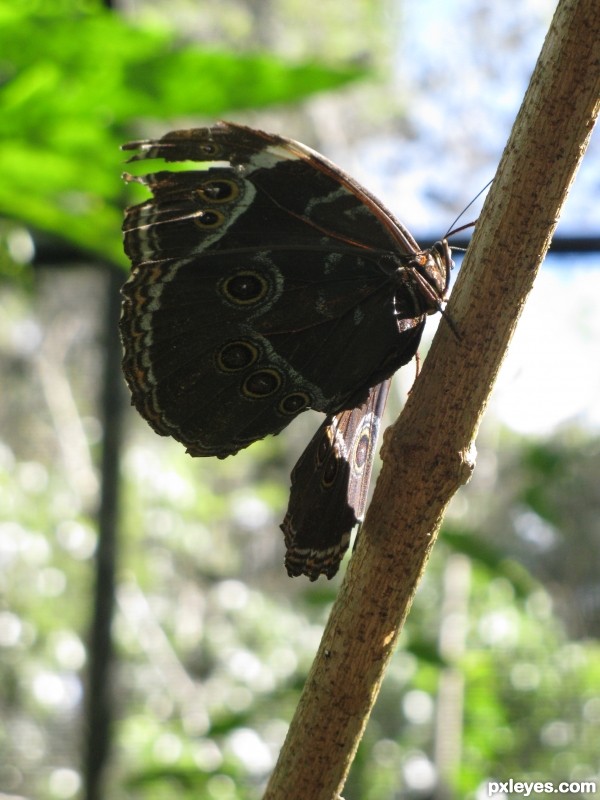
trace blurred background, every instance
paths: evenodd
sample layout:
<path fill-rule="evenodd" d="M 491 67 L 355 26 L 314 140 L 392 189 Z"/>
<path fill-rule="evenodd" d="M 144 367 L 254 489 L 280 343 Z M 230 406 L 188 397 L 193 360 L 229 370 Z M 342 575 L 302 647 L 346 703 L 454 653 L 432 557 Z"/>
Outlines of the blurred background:
<path fill-rule="evenodd" d="M 445 234 L 455 218 L 493 176 L 555 8 L 552 0 L 494 3 L 484 0 L 157 0 L 0 2 L 0 684 L 0 799 L 26 800 L 207 798 L 211 800 L 259 799 L 281 745 L 340 581 L 289 579 L 283 567 L 283 538 L 278 528 L 287 504 L 290 470 L 318 424 L 318 415 L 304 414 L 288 430 L 224 461 L 191 459 L 177 443 L 157 437 L 130 407 L 120 372 L 119 290 L 129 268 L 121 249 L 122 209 L 144 195 L 121 183 L 123 142 L 227 118 L 300 140 L 337 162 L 385 202 L 424 247 Z M 345 800 L 407 800 L 487 797 L 487 781 L 600 781 L 600 582 L 600 313 L 600 146 L 596 134 L 570 195 L 555 241 L 518 329 L 478 439 L 474 479 L 455 497 L 344 791 Z M 387 415 L 396 417 L 415 375 L 410 365 L 395 378 Z M 437 322 L 432 318 L 420 353 L 424 355 Z M 464 219 L 476 219 L 481 198 Z"/>

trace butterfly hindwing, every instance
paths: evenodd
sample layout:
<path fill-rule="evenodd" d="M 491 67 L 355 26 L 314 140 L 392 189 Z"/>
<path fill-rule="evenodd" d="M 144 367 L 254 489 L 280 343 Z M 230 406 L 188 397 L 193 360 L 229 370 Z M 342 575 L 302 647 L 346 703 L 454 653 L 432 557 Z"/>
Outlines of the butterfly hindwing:
<path fill-rule="evenodd" d="M 352 528 L 363 519 L 381 420 L 388 394 L 390 380 L 371 388 L 367 401 L 357 408 L 326 418 L 292 470 L 289 507 L 282 525 L 286 548 L 285 564 L 290 577 L 304 574 L 314 581 L 321 573 L 330 578 L 338 571 L 339 565 L 349 545 Z"/>

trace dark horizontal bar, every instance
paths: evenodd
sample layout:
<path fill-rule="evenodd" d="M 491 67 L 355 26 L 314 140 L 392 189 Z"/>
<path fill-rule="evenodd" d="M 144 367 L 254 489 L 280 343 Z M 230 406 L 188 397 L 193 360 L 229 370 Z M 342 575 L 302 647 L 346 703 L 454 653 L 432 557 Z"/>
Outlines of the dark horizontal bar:
<path fill-rule="evenodd" d="M 580 253 L 600 253 L 600 237 L 590 236 L 559 236 L 554 237 L 549 250 L 553 253 L 573 254 Z M 451 236 L 449 241 L 453 249 L 466 249 L 470 242 L 470 238 L 459 236 Z M 419 243 L 436 241 L 434 237 L 424 235 L 415 237 Z"/>

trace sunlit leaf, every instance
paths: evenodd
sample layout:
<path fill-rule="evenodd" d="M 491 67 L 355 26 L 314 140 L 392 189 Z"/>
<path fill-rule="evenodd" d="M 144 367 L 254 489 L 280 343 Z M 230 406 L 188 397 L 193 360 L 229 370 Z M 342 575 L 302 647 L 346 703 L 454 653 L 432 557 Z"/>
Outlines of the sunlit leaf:
<path fill-rule="evenodd" d="M 353 66 L 332 67 L 314 63 L 291 64 L 268 54 L 234 52 L 204 48 L 181 42 L 172 31 L 134 24 L 100 6 L 72 1 L 33 11 L 0 1 L 0 136 L 3 142 L 0 151 L 0 214 L 65 239 L 77 247 L 102 258 L 125 264 L 119 233 L 126 191 L 119 180 L 123 159 L 119 149 L 122 142 L 143 132 L 146 124 L 170 129 L 172 117 L 185 117 L 190 125 L 230 114 L 235 110 L 293 102 L 316 92 L 334 88 L 361 77 L 365 72 Z"/>

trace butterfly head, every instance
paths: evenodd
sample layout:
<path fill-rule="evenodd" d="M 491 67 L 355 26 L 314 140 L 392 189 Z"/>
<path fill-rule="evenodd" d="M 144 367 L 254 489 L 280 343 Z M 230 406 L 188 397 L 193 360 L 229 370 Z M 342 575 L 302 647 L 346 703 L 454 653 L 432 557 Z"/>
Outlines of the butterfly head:
<path fill-rule="evenodd" d="M 454 264 L 452 257 L 452 251 L 446 238 L 435 243 L 427 253 L 428 256 L 426 268 L 423 274 L 427 281 L 432 287 L 436 293 L 439 300 L 444 302 L 447 298 L 447 292 L 450 281 L 450 274 Z"/>
<path fill-rule="evenodd" d="M 403 286 L 409 290 L 415 314 L 432 314 L 442 310 L 442 305 L 447 298 L 447 292 L 450 280 L 450 273 L 453 266 L 451 249 L 446 239 L 434 244 L 431 248 L 417 252 L 410 259 L 399 271 L 400 280 Z"/>

